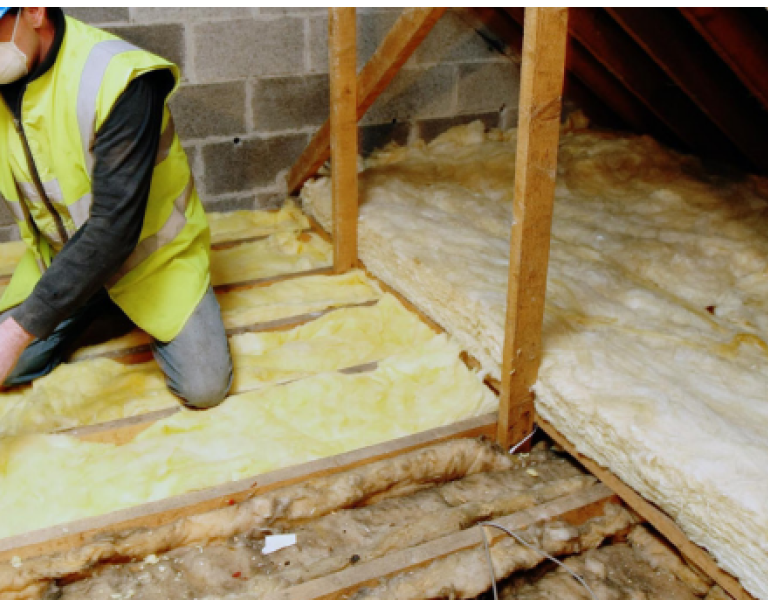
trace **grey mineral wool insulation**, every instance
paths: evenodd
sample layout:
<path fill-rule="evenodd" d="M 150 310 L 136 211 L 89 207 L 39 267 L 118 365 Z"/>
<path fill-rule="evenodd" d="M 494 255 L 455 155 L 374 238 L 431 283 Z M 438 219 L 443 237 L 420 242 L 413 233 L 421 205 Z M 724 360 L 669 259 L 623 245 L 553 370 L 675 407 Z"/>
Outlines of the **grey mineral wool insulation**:
<path fill-rule="evenodd" d="M 359 505 L 388 491 L 457 479 L 476 473 L 507 469 L 513 464 L 525 464 L 531 460 L 508 456 L 488 442 L 477 439 L 457 439 L 358 467 L 348 471 L 271 491 L 238 504 L 202 514 L 182 518 L 154 529 L 139 528 L 114 535 L 99 536 L 81 546 L 64 552 L 24 560 L 20 565 L 0 564 L 0 600 L 32 600 L 40 598 L 53 580 L 89 571 L 101 562 L 124 560 L 138 560 L 176 548 L 214 543 L 259 528 L 289 527 L 295 523 L 322 516 L 347 507 Z"/>
<path fill-rule="evenodd" d="M 708 600 L 725 600 L 729 597 L 708 577 L 686 563 L 680 554 L 646 524 L 633 527 L 625 543 L 616 543 L 567 558 L 564 563 L 585 581 L 598 600 L 693 600 L 704 597 Z M 499 586 L 500 600 L 550 600 L 554 598 L 566 598 L 576 600 L 592 600 L 591 596 L 584 587 L 561 567 L 544 572 L 531 573 L 528 577 L 512 577 Z"/>
<path fill-rule="evenodd" d="M 503 471 L 479 473 L 413 493 L 380 500 L 375 505 L 337 511 L 305 522 L 287 523 L 273 529 L 276 533 L 289 532 L 297 534 L 298 544 L 267 556 L 261 554 L 264 532 L 256 529 L 214 546 L 183 548 L 166 554 L 153 563 L 111 566 L 94 573 L 90 579 L 64 587 L 61 598 L 97 600 L 119 597 L 161 598 L 168 593 L 198 598 L 215 593 L 230 592 L 234 594 L 247 592 L 257 597 L 267 597 L 272 592 L 343 570 L 351 564 L 361 564 L 399 550 L 411 547 L 469 527 L 478 521 L 515 512 L 582 490 L 595 484 L 594 478 L 584 474 L 566 459 L 555 458 L 549 453 L 536 452 L 525 459 L 517 459 L 518 468 Z"/>
<path fill-rule="evenodd" d="M 490 575 L 485 551 L 482 546 L 475 549 L 459 552 L 436 561 L 424 568 L 392 577 L 374 587 L 363 588 L 350 597 L 354 600 L 382 600 L 396 598 L 400 600 L 419 600 L 425 598 L 472 598 L 490 588 Z M 526 542 L 555 556 L 569 555 L 599 546 L 606 538 L 625 530 L 637 521 L 630 512 L 618 505 L 607 504 L 605 516 L 591 519 L 577 528 L 560 521 L 553 521 L 534 525 L 518 533 Z M 512 538 L 504 537 L 489 549 L 497 578 L 504 578 L 515 572 L 531 569 L 545 560 L 541 554 L 520 544 Z"/>

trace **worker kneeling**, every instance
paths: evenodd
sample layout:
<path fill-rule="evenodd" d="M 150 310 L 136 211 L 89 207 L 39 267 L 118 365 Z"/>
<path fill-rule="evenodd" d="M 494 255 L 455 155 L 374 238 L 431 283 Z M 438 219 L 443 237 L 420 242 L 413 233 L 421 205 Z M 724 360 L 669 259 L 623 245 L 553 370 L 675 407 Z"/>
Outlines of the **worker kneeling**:
<path fill-rule="evenodd" d="M 210 285 L 210 230 L 166 102 L 179 84 L 178 66 L 102 31 L 65 16 L 59 8 L 0 8 L 0 194 L 17 222 L 27 249 L 0 301 L 0 382 L 10 385 L 28 382 L 51 371 L 95 320 L 117 310 L 153 337 L 152 350 L 166 376 L 169 387 L 190 407 L 204 408 L 216 405 L 226 396 L 232 381 L 232 363 L 219 307 Z"/>

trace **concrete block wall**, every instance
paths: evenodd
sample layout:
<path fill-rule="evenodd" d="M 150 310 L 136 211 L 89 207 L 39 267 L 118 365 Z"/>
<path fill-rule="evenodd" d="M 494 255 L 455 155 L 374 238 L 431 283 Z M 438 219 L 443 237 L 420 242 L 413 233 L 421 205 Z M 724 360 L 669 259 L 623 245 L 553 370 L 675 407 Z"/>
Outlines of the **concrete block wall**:
<path fill-rule="evenodd" d="M 283 200 L 284 176 L 329 113 L 327 25 L 326 8 L 72 8 L 64 12 L 177 62 L 183 73 L 182 87 L 171 102 L 174 120 L 189 157 L 201 196 L 208 210 L 229 210 L 272 206 Z M 450 9 L 360 123 L 360 148 L 363 153 L 392 140 L 404 143 L 415 134 L 430 139 L 452 125 L 480 118 L 490 127 L 515 124 L 520 67 L 493 49 Z M 361 66 L 368 60 L 397 17 L 401 9 L 358 8 L 358 52 Z"/>

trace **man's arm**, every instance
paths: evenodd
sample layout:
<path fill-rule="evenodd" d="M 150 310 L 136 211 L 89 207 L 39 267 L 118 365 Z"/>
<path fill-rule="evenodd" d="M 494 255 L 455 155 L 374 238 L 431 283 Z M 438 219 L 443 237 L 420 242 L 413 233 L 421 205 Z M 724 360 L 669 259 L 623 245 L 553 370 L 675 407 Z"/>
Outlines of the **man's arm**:
<path fill-rule="evenodd" d="M 45 338 L 64 320 L 101 288 L 122 265 L 137 245 L 143 223 L 161 131 L 165 100 L 173 85 L 173 78 L 169 70 L 148 73 L 133 81 L 116 103 L 111 114 L 95 138 L 92 182 L 93 202 L 89 218 L 58 254 L 29 297 L 0 328 L 0 382 L 5 380 L 3 370 L 11 358 L 10 371 L 23 350 L 33 338 Z M 13 326 L 28 334 L 23 337 Z"/>

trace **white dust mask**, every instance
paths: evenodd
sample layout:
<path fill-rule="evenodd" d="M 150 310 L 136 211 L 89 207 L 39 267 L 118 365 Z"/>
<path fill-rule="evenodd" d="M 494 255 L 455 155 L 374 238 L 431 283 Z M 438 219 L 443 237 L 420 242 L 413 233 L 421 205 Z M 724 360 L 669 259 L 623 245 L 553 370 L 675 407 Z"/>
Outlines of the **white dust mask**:
<path fill-rule="evenodd" d="M 21 51 L 14 41 L 16 31 L 21 13 L 17 13 L 16 20 L 10 42 L 0 42 L 0 85 L 11 83 L 16 81 L 25 76 L 28 72 L 26 55 Z"/>

